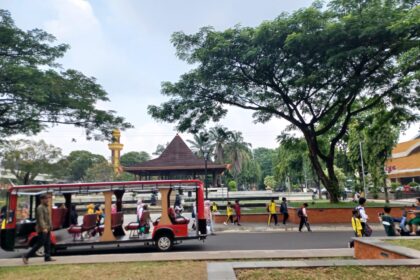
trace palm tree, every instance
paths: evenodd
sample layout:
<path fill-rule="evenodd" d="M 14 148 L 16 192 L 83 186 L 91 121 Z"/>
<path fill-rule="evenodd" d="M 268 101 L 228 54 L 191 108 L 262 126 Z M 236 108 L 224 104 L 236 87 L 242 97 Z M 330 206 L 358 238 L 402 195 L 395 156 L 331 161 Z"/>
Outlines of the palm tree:
<path fill-rule="evenodd" d="M 209 132 L 210 138 L 214 146 L 214 159 L 215 163 L 222 164 L 224 160 L 225 156 L 225 147 L 232 135 L 232 132 L 227 129 L 226 127 L 220 125 L 212 128 L 211 128 Z"/>
<path fill-rule="evenodd" d="M 243 137 L 241 132 L 233 131 L 229 141 L 226 146 L 227 155 L 229 159 L 232 164 L 232 172 L 236 182 L 237 182 L 238 176 L 242 169 L 243 163 L 250 158 L 250 152 L 251 144 L 244 141 Z"/>
<path fill-rule="evenodd" d="M 206 153 L 208 157 L 210 157 L 213 150 L 214 145 L 213 144 L 209 137 L 209 134 L 205 131 L 193 135 L 194 140 L 187 140 L 187 141 L 191 146 L 191 150 L 199 157 L 204 158 Z"/>

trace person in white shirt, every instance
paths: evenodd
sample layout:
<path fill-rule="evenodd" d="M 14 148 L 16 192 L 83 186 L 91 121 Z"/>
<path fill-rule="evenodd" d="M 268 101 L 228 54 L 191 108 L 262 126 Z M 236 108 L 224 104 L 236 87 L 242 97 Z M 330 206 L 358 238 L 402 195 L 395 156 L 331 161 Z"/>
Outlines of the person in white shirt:
<path fill-rule="evenodd" d="M 361 224 L 363 229 L 363 235 L 365 235 L 364 232 L 365 232 L 368 218 L 368 216 L 365 211 L 365 209 L 364 207 L 366 202 L 366 198 L 362 197 L 360 197 L 359 200 L 359 206 L 358 206 L 355 208 L 359 211 Z"/>
<path fill-rule="evenodd" d="M 300 209 L 298 211 L 298 216 L 300 217 L 299 232 L 302 232 L 303 225 L 305 225 L 308 231 L 311 232 L 310 226 L 308 222 L 308 217 L 306 209 L 308 206 L 307 202 L 306 204 L 305 202 Z"/>

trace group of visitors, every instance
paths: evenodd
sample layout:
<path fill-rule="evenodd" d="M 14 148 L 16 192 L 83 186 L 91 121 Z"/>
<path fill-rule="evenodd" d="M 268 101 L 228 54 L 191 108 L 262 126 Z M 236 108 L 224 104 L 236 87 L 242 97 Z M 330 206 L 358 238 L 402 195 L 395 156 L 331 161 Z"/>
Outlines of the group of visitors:
<path fill-rule="evenodd" d="M 267 207 L 268 216 L 268 220 L 267 224 L 270 225 L 272 220 L 274 219 L 274 225 L 277 226 L 278 224 L 278 220 L 277 213 L 278 215 L 277 207 L 279 207 L 279 212 L 283 217 L 283 222 L 282 220 L 283 225 L 286 225 L 286 223 L 289 217 L 288 210 L 288 205 L 286 197 L 283 197 L 282 200 L 281 204 L 278 206 L 273 198 L 268 204 Z"/>

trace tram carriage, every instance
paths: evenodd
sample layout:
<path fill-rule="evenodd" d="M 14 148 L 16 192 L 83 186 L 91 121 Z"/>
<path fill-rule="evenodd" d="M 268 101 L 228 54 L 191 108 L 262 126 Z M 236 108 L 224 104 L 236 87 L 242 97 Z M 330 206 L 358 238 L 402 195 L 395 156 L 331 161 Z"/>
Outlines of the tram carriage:
<path fill-rule="evenodd" d="M 125 243 L 153 245 L 161 251 L 169 251 L 173 245 L 192 239 L 204 240 L 207 234 L 206 229 L 206 220 L 204 216 L 204 206 L 203 183 L 198 180 L 162 180 L 158 181 L 138 181 L 62 184 L 30 185 L 12 186 L 7 192 L 3 226 L 0 235 L 0 245 L 3 250 L 9 251 L 31 247 L 36 244 L 37 235 L 35 228 L 35 210 L 39 203 L 39 196 L 46 193 L 51 194 L 49 203 L 53 229 L 51 235 L 52 251 L 63 250 L 69 247 L 80 246 L 89 246 L 86 248 L 93 248 L 113 244 L 119 245 Z M 160 192 L 161 202 L 161 216 L 154 221 L 149 233 L 138 234 L 139 222 L 124 223 L 124 215 L 122 211 L 123 203 L 122 197 L 125 192 L 139 193 L 143 194 L 147 193 Z M 69 225 L 69 211 L 72 204 L 72 195 L 104 194 L 104 221 L 103 225 L 97 225 L 97 214 L 84 215 L 79 225 Z M 176 191 L 187 191 L 195 195 L 196 216 L 191 220 L 181 216 L 176 216 L 174 210 L 171 206 L 171 194 Z M 28 196 L 30 202 L 28 218 L 18 221 L 18 197 Z M 65 200 L 65 207 L 53 208 L 53 197 L 63 196 Z M 114 195 L 115 197 L 117 211 L 112 214 L 111 207 Z M 93 236 L 91 233 L 100 233 Z M 192 223 L 197 225 L 192 228 Z M 85 234 L 90 238 L 84 238 Z M 37 253 L 42 255 L 42 251 Z"/>

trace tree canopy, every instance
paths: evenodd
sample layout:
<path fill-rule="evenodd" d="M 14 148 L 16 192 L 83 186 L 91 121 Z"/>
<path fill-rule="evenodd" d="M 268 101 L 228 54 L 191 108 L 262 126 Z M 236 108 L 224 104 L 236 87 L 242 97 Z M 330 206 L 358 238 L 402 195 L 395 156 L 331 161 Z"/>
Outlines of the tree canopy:
<path fill-rule="evenodd" d="M 170 97 L 169 101 L 157 106 L 152 105 L 147 109 L 154 118 L 178 123 L 178 130 L 196 131 L 209 121 L 218 121 L 227 114 L 226 104 L 253 111 L 255 122 L 266 122 L 272 118 L 281 118 L 290 122 L 290 129 L 297 129 L 302 133 L 308 146 L 310 160 L 320 180 L 330 193 L 332 202 L 339 201 L 339 183 L 334 171 L 334 162 L 337 143 L 343 138 L 350 122 L 355 116 L 385 104 L 388 111 L 416 116 L 415 109 L 420 107 L 418 92 L 419 80 L 419 55 L 420 9 L 415 0 L 400 1 L 394 0 L 332 0 L 325 8 L 318 1 L 309 7 L 290 14 L 282 14 L 274 20 L 264 22 L 256 28 L 238 26 L 222 31 L 216 31 L 211 27 L 204 27 L 198 33 L 190 35 L 180 32 L 173 33 L 172 40 L 179 58 L 195 66 L 191 71 L 182 75 L 176 83 L 166 82 L 162 83 L 162 93 Z M 318 146 L 318 140 L 323 137 L 328 140 L 328 148 L 324 151 Z"/>
<path fill-rule="evenodd" d="M 130 123 L 125 122 L 123 118 L 115 115 L 115 112 L 98 109 L 97 102 L 108 101 L 107 93 L 96 81 L 94 77 L 88 77 L 76 70 L 70 69 L 64 69 L 57 63 L 57 59 L 61 58 L 70 47 L 65 44 L 55 44 L 55 37 L 40 29 L 25 31 L 17 27 L 8 11 L 0 10 L 0 136 L 3 137 L 21 133 L 28 134 L 35 134 L 43 130 L 50 124 L 69 124 L 85 129 L 88 138 L 94 137 L 98 139 L 110 136 L 111 131 L 116 127 L 123 129 L 132 127 Z"/>
<path fill-rule="evenodd" d="M 120 158 L 120 162 L 122 166 L 127 166 L 125 167 L 136 165 L 134 164 L 139 163 L 147 161 L 151 159 L 149 154 L 147 152 L 143 151 L 139 152 L 130 152 L 123 154 Z"/>
<path fill-rule="evenodd" d="M 19 184 L 31 184 L 39 174 L 50 174 L 53 170 L 54 165 L 61 157 L 61 149 L 52 145 L 48 145 L 44 140 L 34 141 L 23 139 L 20 140 L 12 140 L 2 143 L 0 150 L 2 158 L 1 164 L 4 169 L 10 171 L 16 178 Z"/>

